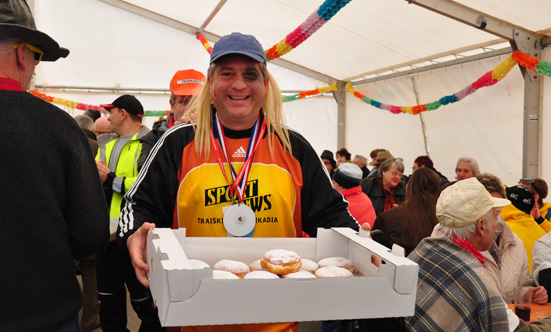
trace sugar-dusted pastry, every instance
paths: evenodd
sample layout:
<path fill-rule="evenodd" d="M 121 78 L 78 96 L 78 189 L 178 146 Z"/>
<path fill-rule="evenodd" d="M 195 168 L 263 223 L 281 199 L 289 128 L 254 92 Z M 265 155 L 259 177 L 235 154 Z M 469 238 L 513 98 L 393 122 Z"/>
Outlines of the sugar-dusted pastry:
<path fill-rule="evenodd" d="M 261 264 L 264 269 L 268 271 L 279 275 L 283 275 L 295 272 L 301 268 L 302 262 L 301 258 L 298 254 L 293 251 L 282 249 L 275 249 L 269 251 L 265 253 L 261 261 Z"/>
<path fill-rule="evenodd" d="M 220 270 L 229 272 L 234 274 L 240 278 L 242 279 L 250 270 L 248 266 L 245 263 L 237 261 L 231 260 L 221 260 L 215 264 L 213 268 L 215 270 Z"/>

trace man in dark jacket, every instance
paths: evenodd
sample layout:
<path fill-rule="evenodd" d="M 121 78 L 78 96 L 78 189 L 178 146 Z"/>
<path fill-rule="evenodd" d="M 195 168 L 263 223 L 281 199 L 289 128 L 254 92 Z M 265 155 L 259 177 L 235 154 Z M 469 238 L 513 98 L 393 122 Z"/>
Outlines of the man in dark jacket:
<path fill-rule="evenodd" d="M 41 61 L 55 61 L 61 57 L 65 57 L 70 53 L 46 34 L 37 30 L 30 9 L 24 0 L 0 1 L 0 4 L 0 125 L 0 154 L 3 158 L 0 168 L 0 202 L 2 237 L 0 244 L 0 283 L 2 287 L 0 293 L 0 331 L 79 331 L 78 313 L 82 304 L 81 291 L 76 278 L 74 259 L 88 256 L 102 248 L 109 238 L 107 207 L 91 150 L 85 135 L 70 115 L 49 103 L 26 92 L 29 86 L 36 65 Z"/>

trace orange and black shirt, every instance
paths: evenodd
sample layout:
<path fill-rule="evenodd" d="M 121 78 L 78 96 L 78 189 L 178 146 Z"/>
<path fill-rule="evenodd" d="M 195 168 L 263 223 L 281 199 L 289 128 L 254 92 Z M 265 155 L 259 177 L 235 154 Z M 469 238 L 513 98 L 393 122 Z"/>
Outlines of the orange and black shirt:
<path fill-rule="evenodd" d="M 126 237 L 146 222 L 154 222 L 157 227 L 186 228 L 186 235 L 196 237 L 228 236 L 223 224 L 222 207 L 232 205 L 228 182 L 224 176 L 212 148 L 208 158 L 198 156 L 194 139 L 195 131 L 191 125 L 179 125 L 169 130 L 154 146 L 135 183 L 126 195 L 120 221 L 122 237 Z M 317 228 L 340 227 L 358 228 L 358 224 L 347 210 L 348 203 L 332 186 L 323 164 L 309 143 L 299 133 L 289 130 L 292 153 L 285 149 L 278 138 L 274 136 L 274 152 L 270 154 L 267 136 L 275 133 L 266 133 L 256 151 L 245 190 L 244 203 L 254 211 L 256 219 L 253 237 L 301 237 L 305 233 L 315 237 Z M 252 130 L 236 131 L 224 128 L 228 153 L 234 169 L 238 173 L 244 161 Z M 222 158 L 228 176 L 232 182 L 228 164 L 222 152 Z M 216 139 L 217 148 L 222 151 L 218 139 Z"/>

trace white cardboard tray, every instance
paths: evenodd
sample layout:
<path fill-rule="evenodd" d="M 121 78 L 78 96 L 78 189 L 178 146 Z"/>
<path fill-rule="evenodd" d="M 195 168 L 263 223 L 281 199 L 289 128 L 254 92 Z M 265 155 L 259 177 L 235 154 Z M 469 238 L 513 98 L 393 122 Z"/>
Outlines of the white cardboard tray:
<path fill-rule="evenodd" d="M 162 326 L 179 326 L 277 322 L 310 321 L 413 316 L 418 274 L 418 265 L 399 254 L 401 248 L 393 248 L 394 254 L 387 248 L 366 237 L 362 230 L 360 235 L 352 229 L 346 228 L 318 229 L 317 238 L 213 238 L 185 237 L 185 229 L 174 230 L 159 228 L 148 233 L 147 257 L 150 268 L 149 277 L 151 291 L 158 310 Z M 300 279 L 212 280 L 212 268 L 192 270 L 187 259 L 199 259 L 212 266 L 221 259 L 234 259 L 248 264 L 261 258 L 270 249 L 284 249 L 296 251 L 301 257 L 317 261 L 323 258 L 338 256 L 349 258 L 363 276 L 350 278 Z M 381 257 L 385 263 L 378 268 L 371 263 L 371 254 Z"/>

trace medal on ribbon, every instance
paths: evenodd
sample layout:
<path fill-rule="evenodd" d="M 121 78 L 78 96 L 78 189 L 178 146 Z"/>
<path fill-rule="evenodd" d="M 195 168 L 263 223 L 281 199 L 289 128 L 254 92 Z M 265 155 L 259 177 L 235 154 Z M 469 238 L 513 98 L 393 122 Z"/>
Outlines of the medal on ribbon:
<path fill-rule="evenodd" d="M 256 122 L 252 132 L 244 162 L 239 172 L 236 172 L 230 161 L 222 126 L 216 114 L 213 128 L 216 130 L 221 147 L 230 169 L 233 182 L 228 179 L 220 153 L 216 145 L 216 141 L 212 129 L 210 134 L 211 140 L 215 154 L 223 175 L 228 183 L 230 194 L 232 201 L 232 205 L 223 207 L 223 223 L 229 237 L 252 237 L 256 223 L 256 218 L 253 210 L 244 203 L 244 195 L 250 170 L 252 165 L 252 158 L 265 132 L 266 126 L 265 120 L 260 125 L 260 115 Z M 237 192 L 238 203 L 234 204 L 234 196 Z"/>

